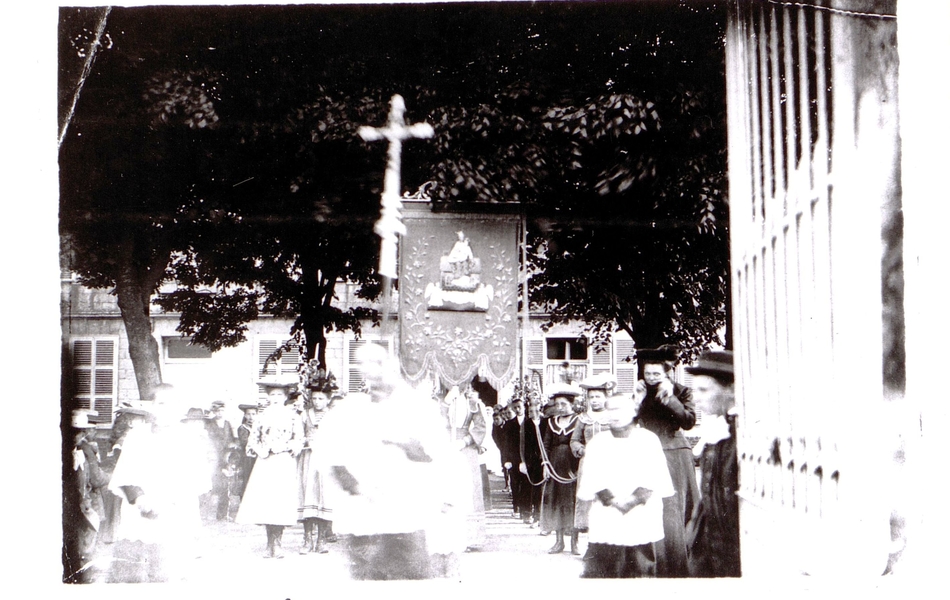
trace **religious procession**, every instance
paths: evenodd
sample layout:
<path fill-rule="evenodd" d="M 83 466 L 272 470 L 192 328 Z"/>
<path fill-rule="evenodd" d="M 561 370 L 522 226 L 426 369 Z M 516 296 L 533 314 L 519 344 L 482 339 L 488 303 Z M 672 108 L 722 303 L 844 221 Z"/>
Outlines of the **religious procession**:
<path fill-rule="evenodd" d="M 896 109 L 896 17 L 887 2 L 779 3 L 763 0 L 674 2 L 426 3 L 373 6 L 62 8 L 60 58 L 62 579 L 64 583 L 219 583 L 223 573 L 240 573 L 240 584 L 385 581 L 482 582 L 497 574 L 542 576 L 553 583 L 598 579 L 702 580 L 811 575 L 878 576 L 921 571 L 920 487 L 914 477 L 925 411 L 918 398 L 923 360 L 918 323 L 904 320 L 905 270 L 921 282 L 921 263 L 904 258 L 902 179 Z M 857 46 L 877 49 L 874 60 L 849 58 Z"/>
<path fill-rule="evenodd" d="M 736 577 L 740 575 L 734 427 L 731 354 L 712 351 L 691 368 L 696 393 L 671 381 L 674 357 L 670 348 L 641 352 L 645 374 L 633 395 L 617 393 L 615 380 L 607 374 L 551 385 L 543 395 L 525 385 L 506 404 L 487 407 L 473 386 L 454 386 L 443 395 L 424 394 L 401 378 L 397 359 L 378 345 L 367 345 L 360 354 L 365 391 L 341 395 L 332 374 L 318 369 L 297 380 L 261 379 L 262 403 L 239 405 L 245 417 L 237 428 L 222 417 L 224 402 L 189 408 L 183 391 L 163 383 L 150 407 L 123 406 L 108 451 L 90 438 L 90 411 L 75 410 L 74 488 L 67 491 L 79 526 L 66 538 L 83 567 L 73 574 L 73 581 L 138 582 L 180 581 L 232 524 L 259 527 L 259 539 L 249 543 L 266 559 L 337 552 L 353 580 L 459 579 L 463 556 L 499 548 L 486 523 L 493 504 L 537 539 L 535 553 L 568 554 L 580 560 L 580 578 L 681 577 Z M 714 435 L 710 427 L 696 457 L 680 431 L 695 423 L 697 406 L 722 423 Z M 489 474 L 505 487 L 492 495 Z M 489 470 L 486 458 L 490 448 L 499 461 Z M 702 464 L 700 482 L 693 461 Z"/>

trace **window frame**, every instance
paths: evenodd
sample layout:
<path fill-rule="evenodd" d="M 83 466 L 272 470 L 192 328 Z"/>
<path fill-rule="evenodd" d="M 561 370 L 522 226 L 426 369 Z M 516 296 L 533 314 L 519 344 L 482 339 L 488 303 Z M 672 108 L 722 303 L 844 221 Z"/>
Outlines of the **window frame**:
<path fill-rule="evenodd" d="M 69 343 L 72 386 L 70 397 L 72 408 L 96 410 L 98 414 L 90 419 L 98 429 L 107 429 L 113 425 L 118 401 L 119 368 L 118 361 L 120 337 L 116 335 L 88 335 L 71 337 Z M 89 364 L 78 364 L 76 346 L 83 343 L 90 343 L 89 355 L 90 359 Z M 110 391 L 106 393 L 99 392 L 99 379 L 106 371 L 110 371 Z M 88 372 L 88 393 L 81 393 L 78 388 L 81 378 L 76 375 L 80 372 Z M 111 343 L 111 356 L 108 362 L 100 362 L 100 347 Z M 108 402 L 108 416 L 103 418 L 102 411 L 104 402 Z"/>
<path fill-rule="evenodd" d="M 165 364 L 198 364 L 203 363 L 211 359 L 213 355 L 211 351 L 205 348 L 208 354 L 206 357 L 174 358 L 169 355 L 172 340 L 188 340 L 189 344 L 201 348 L 205 347 L 193 344 L 193 338 L 186 336 L 161 336 L 162 350 L 162 356 Z"/>

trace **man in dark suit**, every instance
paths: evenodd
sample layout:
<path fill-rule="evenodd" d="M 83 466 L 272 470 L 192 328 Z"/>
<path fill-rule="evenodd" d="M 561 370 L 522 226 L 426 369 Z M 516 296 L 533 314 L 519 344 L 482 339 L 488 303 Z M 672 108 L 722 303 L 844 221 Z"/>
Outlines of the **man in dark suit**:
<path fill-rule="evenodd" d="M 527 522 L 530 516 L 530 485 L 525 474 L 519 468 L 521 461 L 521 434 L 522 426 L 525 420 L 525 412 L 523 400 L 515 397 L 508 405 L 508 410 L 512 416 L 503 424 L 502 435 L 504 448 L 502 450 L 502 459 L 509 476 L 514 514 Z"/>
<path fill-rule="evenodd" d="M 696 365 L 686 368 L 693 376 L 692 388 L 697 404 L 704 414 L 703 435 L 700 441 L 702 476 L 701 497 L 687 526 L 687 541 L 690 551 L 689 561 L 690 575 L 696 577 L 741 577 L 740 555 L 739 500 L 736 494 L 738 487 L 738 463 L 736 445 L 736 419 L 733 356 L 731 351 L 710 351 L 703 354 Z"/>
<path fill-rule="evenodd" d="M 525 522 L 531 525 L 539 524 L 544 476 L 541 449 L 541 428 L 543 424 L 540 402 L 530 400 L 526 411 L 527 415 L 521 426 L 521 457 L 522 461 L 519 465 L 519 471 L 527 477 L 528 496 L 527 511 L 523 515 Z"/>

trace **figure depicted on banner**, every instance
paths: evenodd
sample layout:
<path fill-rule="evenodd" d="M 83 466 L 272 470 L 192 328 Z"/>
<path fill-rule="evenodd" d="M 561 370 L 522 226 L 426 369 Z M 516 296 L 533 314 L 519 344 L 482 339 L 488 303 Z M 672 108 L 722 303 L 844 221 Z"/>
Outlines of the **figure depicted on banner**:
<path fill-rule="evenodd" d="M 480 280 L 481 272 L 481 260 L 475 257 L 469 241 L 463 231 L 457 231 L 458 238 L 449 253 L 440 257 L 440 282 L 427 284 L 425 294 L 427 306 L 430 310 L 487 311 L 493 292 L 492 286 L 482 284 Z"/>

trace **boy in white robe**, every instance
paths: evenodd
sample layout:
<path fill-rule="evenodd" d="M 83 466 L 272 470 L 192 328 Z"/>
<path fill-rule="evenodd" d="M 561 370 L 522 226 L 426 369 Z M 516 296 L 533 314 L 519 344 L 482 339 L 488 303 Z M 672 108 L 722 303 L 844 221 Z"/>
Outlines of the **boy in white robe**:
<path fill-rule="evenodd" d="M 656 434 L 635 425 L 636 403 L 626 397 L 614 397 L 607 401 L 608 420 L 611 435 L 598 435 L 586 447 L 584 465 L 577 488 L 577 500 L 592 501 L 589 518 L 588 548 L 584 560 L 583 578 L 626 578 L 655 576 L 656 559 L 653 544 L 664 537 L 662 498 L 673 496 L 674 490 L 661 444 Z"/>

